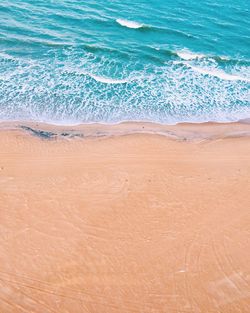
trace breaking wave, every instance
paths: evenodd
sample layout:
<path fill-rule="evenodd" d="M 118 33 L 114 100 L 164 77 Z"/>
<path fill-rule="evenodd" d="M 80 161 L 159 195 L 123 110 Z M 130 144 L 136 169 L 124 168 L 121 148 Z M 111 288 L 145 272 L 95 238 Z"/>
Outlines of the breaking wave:
<path fill-rule="evenodd" d="M 250 82 L 250 79 L 248 78 L 237 75 L 229 74 L 221 70 L 212 69 L 210 70 L 202 68 L 197 67 L 192 65 L 189 65 L 190 68 L 195 71 L 201 74 L 206 75 L 213 76 L 219 78 L 223 80 L 234 81 L 241 81 Z"/>
<path fill-rule="evenodd" d="M 88 73 L 90 74 L 87 74 L 95 80 L 102 83 L 109 84 L 123 84 L 128 82 L 128 80 L 126 79 L 114 79 L 106 77 L 96 75 Z"/>
<path fill-rule="evenodd" d="M 63 63 L 57 58 L 41 61 L 29 61 L 2 55 L 0 59 L 0 65 L 4 63 L 5 71 L 0 71 L 0 87 L 2 94 L 0 101 L 0 120 L 33 120 L 46 122 L 65 123 L 104 122 L 111 123 L 126 120 L 144 120 L 165 123 L 216 121 L 231 121 L 241 119 L 250 115 L 249 72 L 249 67 L 230 67 L 230 72 L 221 69 L 216 61 L 206 61 L 197 58 L 187 61 L 169 60 L 162 66 L 150 64 L 141 67 L 135 62 L 127 61 L 125 65 L 105 57 L 100 58 L 92 53 L 87 53 L 79 59 L 78 54 L 71 50 Z"/>
<path fill-rule="evenodd" d="M 200 54 L 194 53 L 186 50 L 182 50 L 180 51 L 176 51 L 176 54 L 182 59 L 187 60 L 191 60 L 203 58 L 206 56 L 202 54 Z"/>
<path fill-rule="evenodd" d="M 116 19 L 116 22 L 122 26 L 129 28 L 130 28 L 136 29 L 141 28 L 146 26 L 144 24 L 133 21 L 131 21 L 123 19 Z"/>

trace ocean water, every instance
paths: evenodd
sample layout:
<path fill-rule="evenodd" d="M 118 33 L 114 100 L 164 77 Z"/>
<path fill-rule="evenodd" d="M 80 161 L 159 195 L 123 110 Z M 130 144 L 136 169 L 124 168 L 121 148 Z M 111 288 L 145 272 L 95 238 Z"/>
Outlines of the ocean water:
<path fill-rule="evenodd" d="M 107 0 L 86 1 L 72 0 L 0 0 L 0 120 L 31 120 L 64 124 L 96 122 L 112 123 L 127 120 L 141 120 L 165 123 L 219 121 L 233 121 L 250 117 L 250 1 L 244 0 Z"/>

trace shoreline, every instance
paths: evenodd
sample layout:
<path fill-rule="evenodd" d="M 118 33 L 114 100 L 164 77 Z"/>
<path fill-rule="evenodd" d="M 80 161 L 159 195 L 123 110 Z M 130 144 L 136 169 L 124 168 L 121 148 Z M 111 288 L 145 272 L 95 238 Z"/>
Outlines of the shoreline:
<path fill-rule="evenodd" d="M 82 138 L 103 137 L 118 136 L 136 134 L 155 134 L 178 140 L 188 141 L 199 140 L 209 140 L 222 138 L 239 137 L 250 137 L 250 119 L 246 119 L 238 122 L 224 123 L 211 122 L 197 123 L 180 123 L 173 125 L 163 124 L 151 122 L 131 122 L 127 121 L 114 124 L 92 123 L 88 124 L 68 125 L 58 125 L 39 122 L 27 121 L 22 121 L 0 122 L 0 131 L 12 130 L 15 131 L 21 130 L 32 135 L 45 139 L 72 138 L 77 137 Z"/>

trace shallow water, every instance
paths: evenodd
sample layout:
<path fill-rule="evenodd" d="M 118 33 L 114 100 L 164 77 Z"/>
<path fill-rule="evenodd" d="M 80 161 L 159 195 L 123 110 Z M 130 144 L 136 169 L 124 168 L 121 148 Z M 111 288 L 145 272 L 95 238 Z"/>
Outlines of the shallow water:
<path fill-rule="evenodd" d="M 161 0 L 149 1 L 86 1 L 82 3 L 75 0 L 63 1 L 0 0 L 0 120 L 34 120 L 65 124 L 88 122 L 116 122 L 126 120 L 147 120 L 165 123 L 173 123 L 185 121 L 201 122 L 210 120 L 217 121 L 232 121 L 250 116 L 250 53 L 249 49 L 250 35 L 250 18 L 248 1 L 210 1 L 165 1 Z"/>

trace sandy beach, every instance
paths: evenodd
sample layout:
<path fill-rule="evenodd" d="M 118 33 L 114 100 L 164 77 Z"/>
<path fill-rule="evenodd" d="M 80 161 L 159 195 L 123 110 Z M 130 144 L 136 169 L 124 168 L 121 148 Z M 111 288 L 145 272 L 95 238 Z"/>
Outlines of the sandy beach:
<path fill-rule="evenodd" d="M 147 123 L 126 123 L 115 125 L 85 125 L 68 127 L 21 122 L 0 124 L 0 313 L 147 313 L 216 313 L 250 313 L 250 123 L 215 124 L 185 124 L 170 126 Z"/>

